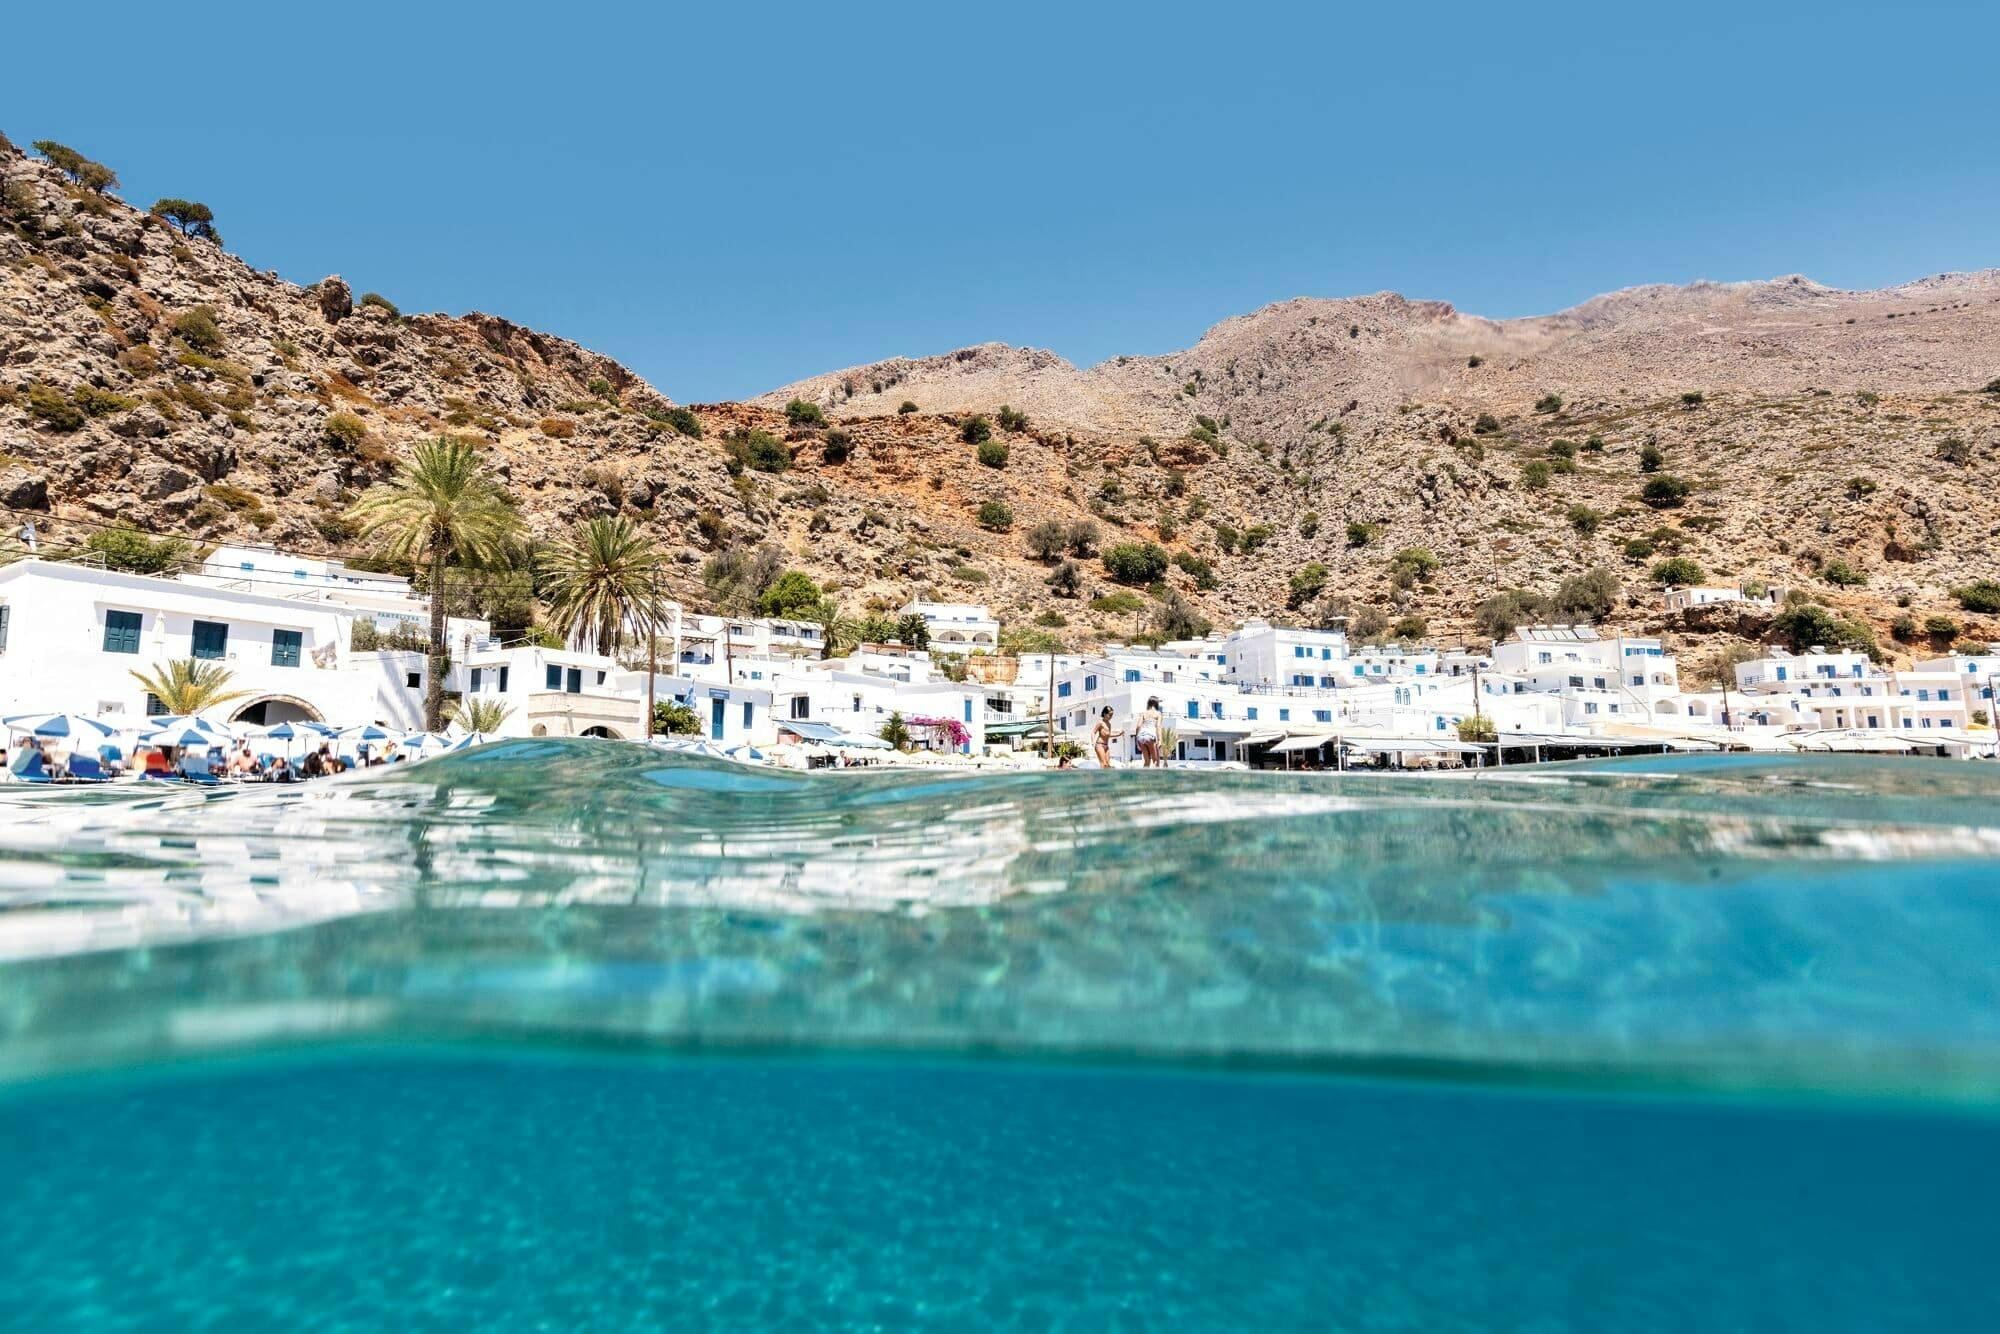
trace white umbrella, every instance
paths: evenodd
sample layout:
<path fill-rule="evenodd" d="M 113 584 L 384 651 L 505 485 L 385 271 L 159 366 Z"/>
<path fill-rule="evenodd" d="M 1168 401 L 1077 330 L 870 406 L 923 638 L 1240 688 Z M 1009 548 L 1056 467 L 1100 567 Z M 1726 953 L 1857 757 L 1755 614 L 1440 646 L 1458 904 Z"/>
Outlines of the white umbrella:
<path fill-rule="evenodd" d="M 729 751 L 715 742 L 706 738 L 678 737 L 663 739 L 656 737 L 652 743 L 655 747 L 674 754 L 721 760 L 730 758 Z"/>
<path fill-rule="evenodd" d="M 470 732 L 449 743 L 448 749 L 454 752 L 485 744 L 500 738 L 492 737 L 482 732 Z"/>
<path fill-rule="evenodd" d="M 746 763 L 763 763 L 769 758 L 764 751 L 748 743 L 742 743 L 735 746 L 726 748 L 723 752 L 728 759 Z"/>
<path fill-rule="evenodd" d="M 208 748 L 222 745 L 226 738 L 191 725 L 160 729 L 146 734 L 141 739 L 142 743 L 151 746 Z"/>
<path fill-rule="evenodd" d="M 341 730 L 338 735 L 342 740 L 377 741 L 398 739 L 400 734 L 385 729 L 375 724 L 362 724 Z"/>
<path fill-rule="evenodd" d="M 5 718 L 4 723 L 9 728 L 47 738 L 77 738 L 99 742 L 105 737 L 115 735 L 119 729 L 89 715 L 70 713 L 22 714 Z"/>

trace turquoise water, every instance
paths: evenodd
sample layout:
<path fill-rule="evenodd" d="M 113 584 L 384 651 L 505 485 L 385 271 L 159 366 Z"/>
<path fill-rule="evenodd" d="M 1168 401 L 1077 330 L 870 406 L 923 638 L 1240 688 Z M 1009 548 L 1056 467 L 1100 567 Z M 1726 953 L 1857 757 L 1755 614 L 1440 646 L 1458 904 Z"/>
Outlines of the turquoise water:
<path fill-rule="evenodd" d="M 2000 767 L 1859 757 L 1686 757 L 1436 779 L 1239 774 L 787 775 L 661 758 L 619 743 L 523 741 L 379 776 L 271 791 L 0 792 L 0 1329 L 781 1328 L 1929 1329 L 1990 1327 L 2000 1120 Z"/>

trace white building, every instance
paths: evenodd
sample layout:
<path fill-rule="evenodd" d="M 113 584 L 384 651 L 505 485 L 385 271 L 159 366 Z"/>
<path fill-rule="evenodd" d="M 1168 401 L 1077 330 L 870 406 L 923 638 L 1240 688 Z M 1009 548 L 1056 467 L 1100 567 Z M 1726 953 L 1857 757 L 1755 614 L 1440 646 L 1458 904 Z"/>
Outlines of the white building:
<path fill-rule="evenodd" d="M 347 722 L 372 718 L 375 702 L 371 679 L 348 665 L 352 609 L 337 603 L 312 601 L 30 558 L 0 569 L 0 713 L 69 709 L 140 721 L 163 710 L 133 676 L 185 658 L 229 671 L 229 690 L 241 693 L 216 712 L 230 719 L 265 725 L 300 719 Z"/>
<path fill-rule="evenodd" d="M 998 647 L 1000 628 L 999 622 L 985 605 L 936 602 L 914 599 L 901 608 L 900 615 L 921 617 L 925 621 L 931 649 L 936 652 L 967 653 L 993 652 Z"/>

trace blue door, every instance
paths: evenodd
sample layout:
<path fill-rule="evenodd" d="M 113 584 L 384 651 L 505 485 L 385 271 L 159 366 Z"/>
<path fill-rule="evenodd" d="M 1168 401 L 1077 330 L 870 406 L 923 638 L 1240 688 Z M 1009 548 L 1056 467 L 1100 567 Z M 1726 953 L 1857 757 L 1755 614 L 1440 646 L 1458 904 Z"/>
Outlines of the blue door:
<path fill-rule="evenodd" d="M 711 699 L 710 735 L 712 739 L 721 740 L 724 732 L 725 718 L 725 700 L 718 697 Z"/>

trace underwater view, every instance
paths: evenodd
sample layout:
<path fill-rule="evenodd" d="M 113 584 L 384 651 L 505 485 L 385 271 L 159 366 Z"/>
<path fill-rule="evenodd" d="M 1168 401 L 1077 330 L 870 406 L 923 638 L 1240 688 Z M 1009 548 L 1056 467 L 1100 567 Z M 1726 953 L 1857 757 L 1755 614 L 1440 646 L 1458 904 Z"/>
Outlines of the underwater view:
<path fill-rule="evenodd" d="M 1864 756 L 1678 756 L 1437 775 L 1121 772 L 783 774 L 605 742 L 529 740 L 297 788 L 0 791 L 0 1329 L 735 1329 L 1989 1329 L 2000 1153 L 2000 766 Z"/>

